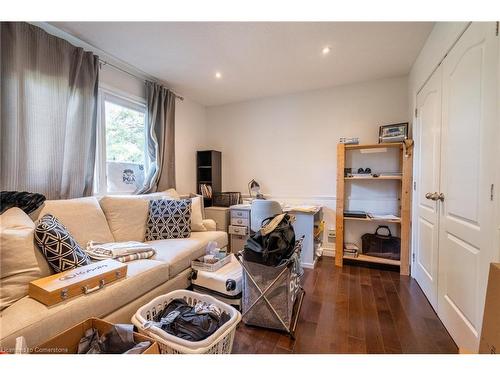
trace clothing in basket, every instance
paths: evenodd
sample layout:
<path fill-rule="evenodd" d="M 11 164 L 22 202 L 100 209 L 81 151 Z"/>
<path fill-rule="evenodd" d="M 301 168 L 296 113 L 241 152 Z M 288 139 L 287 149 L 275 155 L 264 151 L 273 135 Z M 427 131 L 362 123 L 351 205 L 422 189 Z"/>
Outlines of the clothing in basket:
<path fill-rule="evenodd" d="M 227 354 L 231 353 L 236 327 L 241 320 L 241 314 L 235 309 L 229 305 L 218 300 L 210 296 L 186 290 L 177 290 L 167 294 L 157 297 L 137 310 L 136 314 L 132 318 L 132 323 L 136 326 L 140 333 L 147 335 L 157 342 L 160 348 L 161 354 Z M 200 341 L 188 341 L 170 334 L 151 324 L 170 302 L 176 299 L 182 299 L 190 306 L 195 306 L 198 302 L 202 302 L 215 305 L 229 316 L 229 320 L 222 325 L 211 335 L 205 339 Z"/>
<path fill-rule="evenodd" d="M 153 324 L 170 334 L 188 341 L 199 341 L 205 339 L 210 336 L 225 323 L 230 319 L 229 315 L 214 304 L 203 302 L 198 302 L 195 306 L 190 306 L 184 299 L 176 299 L 169 303 L 165 309 L 158 316 Z"/>

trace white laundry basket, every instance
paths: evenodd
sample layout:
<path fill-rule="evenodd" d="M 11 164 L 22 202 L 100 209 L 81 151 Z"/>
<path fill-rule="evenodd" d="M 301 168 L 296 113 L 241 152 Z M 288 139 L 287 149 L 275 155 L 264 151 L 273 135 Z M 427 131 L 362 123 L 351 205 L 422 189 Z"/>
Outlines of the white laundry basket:
<path fill-rule="evenodd" d="M 233 342 L 237 325 L 241 319 L 241 314 L 234 308 L 210 296 L 186 290 L 177 290 L 158 297 L 147 304 L 139 308 L 131 320 L 134 325 L 138 328 L 139 332 L 147 335 L 159 343 L 161 354 L 231 354 Z M 224 324 L 214 333 L 206 339 L 196 342 L 185 340 L 170 334 L 157 327 L 149 323 L 155 319 L 158 314 L 162 312 L 169 303 L 176 299 L 184 299 L 191 307 L 200 301 L 213 304 L 219 307 L 229 315 L 230 319 Z"/>

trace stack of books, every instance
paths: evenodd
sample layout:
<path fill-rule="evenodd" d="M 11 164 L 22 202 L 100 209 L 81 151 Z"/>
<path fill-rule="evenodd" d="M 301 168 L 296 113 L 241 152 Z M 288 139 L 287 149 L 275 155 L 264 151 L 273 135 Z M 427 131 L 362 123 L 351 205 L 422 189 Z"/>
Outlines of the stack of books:
<path fill-rule="evenodd" d="M 211 199 L 212 197 L 212 189 L 211 185 L 205 184 L 200 184 L 200 189 L 201 195 L 205 198 L 207 198 Z"/>
<path fill-rule="evenodd" d="M 367 217 L 367 213 L 364 211 L 353 211 L 345 210 L 344 213 L 344 217 L 361 218 L 365 218 Z"/>
<path fill-rule="evenodd" d="M 357 258 L 358 256 L 359 249 L 357 245 L 353 243 L 345 243 L 344 246 L 344 257 L 353 258 Z"/>

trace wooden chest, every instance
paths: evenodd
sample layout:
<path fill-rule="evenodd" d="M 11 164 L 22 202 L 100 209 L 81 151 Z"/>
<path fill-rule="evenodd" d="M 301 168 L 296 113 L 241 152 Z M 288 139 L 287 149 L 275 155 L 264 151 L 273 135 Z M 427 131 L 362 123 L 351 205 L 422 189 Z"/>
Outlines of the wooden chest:
<path fill-rule="evenodd" d="M 127 265 L 117 261 L 110 259 L 93 263 L 89 265 L 80 267 L 33 281 L 29 285 L 29 296 L 46 305 L 51 306 L 77 296 L 90 293 L 95 292 L 103 288 L 108 284 L 125 277 L 127 273 Z"/>

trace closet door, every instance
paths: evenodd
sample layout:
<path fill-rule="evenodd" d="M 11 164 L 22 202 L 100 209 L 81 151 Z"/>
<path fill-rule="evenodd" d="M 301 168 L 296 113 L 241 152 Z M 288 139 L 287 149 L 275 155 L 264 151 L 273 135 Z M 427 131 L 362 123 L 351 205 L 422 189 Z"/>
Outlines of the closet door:
<path fill-rule="evenodd" d="M 417 160 L 415 178 L 417 189 L 415 197 L 416 201 L 416 217 L 414 223 L 415 233 L 414 258 L 412 273 L 433 307 L 437 311 L 437 294 L 439 223 L 439 202 L 431 195 L 440 191 L 440 156 L 442 103 L 441 102 L 442 71 L 440 66 L 417 95 L 417 116 L 415 130 L 415 141 Z"/>
<path fill-rule="evenodd" d="M 494 236 L 494 203 L 490 197 L 499 151 L 496 133 L 498 124 L 496 114 L 498 104 L 496 92 L 497 86 L 498 42 L 495 32 L 495 23 L 472 23 L 443 62 L 443 89 L 442 93 L 443 107 L 441 181 L 441 191 L 444 195 L 444 200 L 441 204 L 439 253 L 438 314 L 459 347 L 474 349 L 478 347 L 488 272 L 490 262 L 498 260 L 498 245 Z"/>

